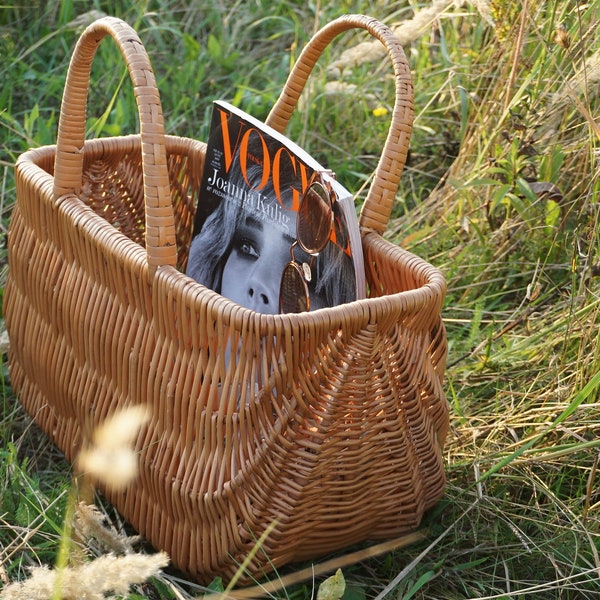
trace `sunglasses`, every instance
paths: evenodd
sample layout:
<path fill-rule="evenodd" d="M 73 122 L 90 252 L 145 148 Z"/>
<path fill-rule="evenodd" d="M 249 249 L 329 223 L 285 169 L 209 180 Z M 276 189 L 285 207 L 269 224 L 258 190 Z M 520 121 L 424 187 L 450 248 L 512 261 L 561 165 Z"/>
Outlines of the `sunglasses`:
<path fill-rule="evenodd" d="M 332 199 L 334 193 L 330 186 L 321 181 L 319 176 L 316 174 L 300 201 L 296 222 L 296 239 L 290 249 L 291 260 L 286 264 L 281 277 L 279 301 L 279 313 L 298 313 L 310 310 L 310 300 L 308 284 L 312 279 L 312 268 L 315 258 L 326 246 L 331 236 L 334 225 L 334 215 Z M 309 263 L 303 262 L 299 264 L 294 255 L 294 249 L 297 245 L 311 257 Z"/>

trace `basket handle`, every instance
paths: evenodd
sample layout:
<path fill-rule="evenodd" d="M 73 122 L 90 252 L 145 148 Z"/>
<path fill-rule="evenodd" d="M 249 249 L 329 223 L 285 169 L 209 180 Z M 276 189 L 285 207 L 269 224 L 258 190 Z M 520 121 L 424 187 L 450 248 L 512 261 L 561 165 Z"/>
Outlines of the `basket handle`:
<path fill-rule="evenodd" d="M 92 62 L 99 44 L 105 36 L 110 35 L 117 44 L 126 63 L 133 86 L 139 115 L 142 158 L 145 210 L 146 253 L 151 277 L 159 266 L 168 265 L 175 267 L 177 260 L 174 216 L 171 201 L 166 155 L 164 124 L 159 94 L 148 55 L 137 33 L 125 21 L 112 17 L 104 17 L 91 24 L 83 33 L 76 44 L 69 67 L 62 101 L 59 121 L 54 174 L 54 195 L 56 199 L 66 194 L 79 194 L 82 185 L 83 153 L 85 134 L 86 108 Z"/>
<path fill-rule="evenodd" d="M 280 132 L 284 131 L 313 68 L 326 47 L 336 36 L 350 29 L 361 28 L 366 30 L 384 45 L 392 62 L 395 76 L 395 102 L 390 127 L 379 162 L 376 169 L 374 178 L 361 211 L 359 223 L 362 229 L 373 230 L 382 235 L 387 227 L 404 165 L 406 161 L 412 127 L 414 107 L 411 75 L 404 51 L 399 41 L 387 26 L 373 18 L 362 15 L 344 15 L 328 24 L 316 33 L 304 48 L 293 68 L 278 100 L 270 112 L 266 122 Z"/>

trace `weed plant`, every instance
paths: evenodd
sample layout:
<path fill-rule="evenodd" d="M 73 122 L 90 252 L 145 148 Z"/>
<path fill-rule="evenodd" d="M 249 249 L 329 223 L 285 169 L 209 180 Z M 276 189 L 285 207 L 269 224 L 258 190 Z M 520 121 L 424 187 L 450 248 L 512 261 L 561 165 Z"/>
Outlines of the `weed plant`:
<path fill-rule="evenodd" d="M 64 79 L 71 50 L 92 9 L 124 18 L 138 31 L 152 59 L 162 99 L 168 133 L 206 140 L 211 100 L 224 97 L 263 119 L 276 99 L 294 59 L 315 28 L 346 12 L 364 12 L 393 25 L 400 23 L 415 86 L 415 118 L 411 148 L 387 237 L 439 266 L 449 281 L 444 315 L 449 342 L 446 388 L 451 410 L 451 431 L 446 444 L 447 496 L 425 517 L 426 538 L 407 547 L 345 568 L 346 598 L 458 599 L 477 598 L 593 599 L 600 593 L 600 412 L 598 402 L 600 379 L 599 311 L 600 87 L 599 0 L 480 0 L 469 2 L 405 0 L 390 3 L 362 0 L 318 4 L 289 0 L 270 2 L 147 0 L 143 2 L 66 0 L 50 3 L 40 1 L 0 8 L 0 204 L 2 233 L 5 237 L 15 196 L 12 167 L 25 148 L 54 143 Z M 363 199 L 386 135 L 393 96 L 391 69 L 385 55 L 362 64 L 344 65 L 342 51 L 364 41 L 364 36 L 350 34 L 341 39 L 319 64 L 287 133 L 333 168 L 343 182 Z M 14 398 L 4 366 L 0 428 L 0 580 L 3 584 L 28 578 L 28 567 L 56 562 L 71 483 L 71 469 L 31 423 Z M 136 106 L 117 49 L 102 43 L 94 64 L 88 114 L 89 137 L 137 132 Z M 129 598 L 191 598 L 202 594 L 200 589 L 169 570 L 134 588 Z M 289 586 L 279 597 L 309 598 L 311 582 Z M 107 518 L 126 535 L 117 515 L 97 499 Z"/>

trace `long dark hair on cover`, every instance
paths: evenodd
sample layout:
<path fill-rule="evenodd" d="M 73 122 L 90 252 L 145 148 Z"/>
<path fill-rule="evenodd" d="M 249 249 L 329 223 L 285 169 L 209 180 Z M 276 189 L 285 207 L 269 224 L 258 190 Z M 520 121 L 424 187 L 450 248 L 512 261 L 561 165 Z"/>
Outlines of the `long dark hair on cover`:
<path fill-rule="evenodd" d="M 236 230 L 247 216 L 236 201 L 222 200 L 207 218 L 199 232 L 192 241 L 189 253 L 186 274 L 200 283 L 221 294 L 223 270 L 231 251 Z M 352 259 L 336 244 L 328 243 L 314 261 L 312 282 L 308 285 L 311 298 L 321 299 L 316 305 L 333 306 L 356 299 L 356 290 L 355 277 Z M 261 180 L 263 173 L 261 165 L 250 166 L 247 175 L 250 184 L 258 184 Z M 276 202 L 271 181 L 260 191 L 264 198 Z M 293 173 L 281 173 L 282 186 L 290 185 L 296 180 Z M 247 187 L 248 183 L 240 175 L 238 181 L 230 177 L 230 184 Z M 295 231 L 295 213 L 289 211 L 294 219 L 291 224 L 291 231 Z M 298 259 L 308 260 L 308 256 L 302 257 L 300 250 L 296 255 Z M 282 272 L 272 274 L 280 278 Z"/>

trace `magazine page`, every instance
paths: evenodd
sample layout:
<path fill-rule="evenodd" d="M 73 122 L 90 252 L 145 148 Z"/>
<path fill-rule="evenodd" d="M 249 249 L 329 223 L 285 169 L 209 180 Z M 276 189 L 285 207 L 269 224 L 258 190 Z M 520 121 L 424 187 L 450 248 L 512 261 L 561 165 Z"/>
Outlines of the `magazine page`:
<path fill-rule="evenodd" d="M 364 297 L 364 269 L 358 224 L 352 195 L 309 155 L 287 138 L 228 103 L 217 101 L 214 105 L 206 156 L 186 274 L 192 278 L 243 306 L 262 313 L 276 314 L 281 311 L 281 295 L 298 295 L 299 310 L 314 310 L 347 302 Z M 333 216 L 326 232 L 325 246 L 317 252 L 306 252 L 298 242 L 297 219 L 299 209 L 309 187 L 316 181 L 322 183 L 330 198 Z M 282 275 L 289 262 L 296 263 L 306 282 L 306 302 L 304 306 L 302 288 L 290 292 L 282 283 Z M 318 213 L 311 227 L 320 225 Z"/>

